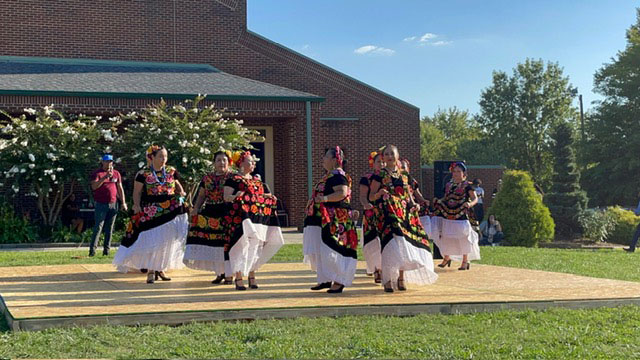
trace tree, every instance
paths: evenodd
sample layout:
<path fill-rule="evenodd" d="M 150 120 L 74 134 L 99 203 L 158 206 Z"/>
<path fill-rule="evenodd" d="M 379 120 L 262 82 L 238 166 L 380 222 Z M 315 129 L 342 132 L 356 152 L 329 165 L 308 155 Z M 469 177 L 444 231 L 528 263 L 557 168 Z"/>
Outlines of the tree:
<path fill-rule="evenodd" d="M 133 112 L 120 117 L 128 124 L 124 130 L 121 139 L 116 145 L 127 158 L 137 162 L 139 168 L 146 166 L 145 151 L 151 144 L 164 145 L 170 154 L 168 164 L 174 166 L 184 179 L 187 197 L 191 202 L 201 178 L 213 169 L 213 154 L 219 150 L 246 149 L 251 147 L 250 142 L 262 140 L 257 131 L 248 129 L 242 126 L 243 120 L 233 119 L 236 114 L 217 108 L 213 105 L 207 106 L 201 106 L 201 102 L 207 96 L 197 96 L 194 101 L 188 100 L 183 104 L 170 106 L 163 100 L 157 104 L 151 105 L 140 113 Z"/>
<path fill-rule="evenodd" d="M 561 122 L 556 126 L 552 135 L 553 139 L 553 144 L 552 151 L 554 159 L 554 167 L 551 190 L 545 197 L 545 202 L 548 206 L 555 223 L 555 233 L 564 236 L 570 236 L 581 232 L 581 227 L 578 220 L 580 216 L 587 206 L 587 197 L 585 192 L 580 188 L 580 173 L 577 166 L 574 145 L 574 129 L 568 122 Z"/>
<path fill-rule="evenodd" d="M 504 243 L 508 245 L 534 247 L 543 242 L 550 242 L 554 236 L 554 222 L 547 207 L 543 204 L 542 197 L 535 189 L 533 181 L 527 172 L 516 170 L 505 171 L 503 178 L 503 184 L 489 210 L 489 214 L 494 214 L 502 226 L 505 237 Z"/>
<path fill-rule="evenodd" d="M 50 105 L 39 110 L 25 109 L 26 114 L 15 117 L 3 111 L 0 112 L 7 120 L 0 128 L 2 136 L 0 140 L 0 168 L 6 169 L 2 174 L 5 186 L 10 186 L 15 195 L 22 191 L 37 197 L 37 206 L 45 226 L 51 227 L 56 223 L 64 202 L 79 184 L 85 185 L 87 173 L 96 165 L 103 150 L 102 144 L 112 142 L 117 136 L 118 118 L 110 121 L 100 121 L 100 117 L 80 115 L 68 117 Z"/>
<path fill-rule="evenodd" d="M 495 148 L 505 160 L 507 167 L 529 171 L 535 182 L 545 186 L 549 184 L 552 171 L 552 158 L 550 150 L 550 136 L 552 127 L 559 122 L 575 120 L 576 109 L 571 105 L 576 93 L 568 78 L 563 76 L 563 71 L 556 62 L 544 64 L 542 60 L 527 59 L 524 63 L 518 64 L 510 77 L 503 71 L 494 71 L 492 85 L 482 91 L 480 103 L 481 111 L 478 121 L 495 144 Z"/>
<path fill-rule="evenodd" d="M 431 164 L 436 160 L 453 159 L 460 158 L 460 147 L 467 142 L 478 139 L 480 135 L 479 130 L 474 118 L 468 112 L 453 107 L 446 110 L 439 109 L 433 116 L 425 116 L 421 122 L 421 159 L 423 164 Z"/>
<path fill-rule="evenodd" d="M 583 183 L 591 198 L 593 205 L 635 204 L 640 186 L 640 179 L 637 175 L 640 171 L 640 99 L 640 39 L 640 9 L 638 9 L 636 23 L 629 28 L 626 34 L 627 41 L 626 48 L 618 53 L 611 63 L 605 65 L 596 72 L 594 79 L 595 91 L 605 98 L 597 104 L 596 110 L 587 118 L 587 135 L 584 158 L 588 161 Z"/>

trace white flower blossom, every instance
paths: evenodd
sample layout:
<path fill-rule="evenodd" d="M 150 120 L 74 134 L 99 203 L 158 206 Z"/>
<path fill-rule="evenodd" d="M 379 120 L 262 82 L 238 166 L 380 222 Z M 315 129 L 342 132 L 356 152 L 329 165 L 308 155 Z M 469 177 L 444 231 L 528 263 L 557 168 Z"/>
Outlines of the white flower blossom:
<path fill-rule="evenodd" d="M 182 163 L 185 164 L 189 163 L 188 162 L 187 158 L 185 157 L 182 158 Z"/>
<path fill-rule="evenodd" d="M 168 139 L 171 140 L 173 140 L 173 135 L 168 135 Z"/>
<path fill-rule="evenodd" d="M 22 129 L 27 129 L 27 124 L 23 123 L 18 126 Z"/>
<path fill-rule="evenodd" d="M 9 171 L 9 173 L 17 173 L 19 172 L 19 168 L 18 167 L 14 165 Z"/>
<path fill-rule="evenodd" d="M 15 193 L 18 193 L 19 191 L 19 187 L 15 185 L 12 185 L 12 188 Z"/>
<path fill-rule="evenodd" d="M 138 164 L 139 169 L 140 168 L 144 167 L 145 163 L 142 161 L 141 160 Z"/>
<path fill-rule="evenodd" d="M 26 147 L 28 144 L 28 140 L 25 140 L 21 142 L 20 143 L 21 146 Z"/>
<path fill-rule="evenodd" d="M 36 114 L 36 110 L 32 108 L 25 108 L 24 111 L 25 112 L 31 115 L 35 115 Z"/>
<path fill-rule="evenodd" d="M 51 178 L 54 182 L 56 179 L 56 175 L 55 174 L 51 174 Z"/>
<path fill-rule="evenodd" d="M 21 168 L 20 171 L 20 173 L 25 173 L 26 171 L 26 169 L 25 168 Z"/>
<path fill-rule="evenodd" d="M 65 168 L 59 167 L 55 169 L 57 172 L 61 172 L 65 170 L 63 169 Z"/>
<path fill-rule="evenodd" d="M 4 126 L 2 130 L 3 133 L 6 133 L 12 130 L 13 130 L 13 128 L 11 124 L 7 124 L 9 125 Z"/>
<path fill-rule="evenodd" d="M 30 169 L 34 169 L 35 168 L 35 164 L 31 163 L 33 164 L 29 164 L 28 166 Z"/>

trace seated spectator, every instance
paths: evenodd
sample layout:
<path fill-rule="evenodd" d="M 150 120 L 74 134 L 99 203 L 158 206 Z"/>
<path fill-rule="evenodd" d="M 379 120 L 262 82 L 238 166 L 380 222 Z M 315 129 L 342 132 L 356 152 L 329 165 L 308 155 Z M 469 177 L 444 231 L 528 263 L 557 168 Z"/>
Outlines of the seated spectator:
<path fill-rule="evenodd" d="M 501 224 L 496 220 L 495 215 L 491 214 L 487 221 L 483 221 L 480 226 L 480 230 L 482 238 L 479 245 L 495 246 L 500 244 L 504 237 L 502 230 Z"/>
<path fill-rule="evenodd" d="M 70 227 L 71 231 L 77 231 L 77 233 L 82 233 L 84 224 L 84 220 L 80 217 L 79 206 L 75 194 L 72 193 L 64 203 L 62 207 L 61 213 L 61 217 L 63 225 Z"/>

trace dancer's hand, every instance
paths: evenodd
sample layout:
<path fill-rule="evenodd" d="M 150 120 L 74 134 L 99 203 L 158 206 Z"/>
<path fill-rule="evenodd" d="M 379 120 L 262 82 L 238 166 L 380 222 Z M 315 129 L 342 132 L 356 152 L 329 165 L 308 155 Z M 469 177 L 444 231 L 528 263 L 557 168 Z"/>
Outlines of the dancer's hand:
<path fill-rule="evenodd" d="M 142 210 L 140 206 L 141 205 L 138 205 L 134 204 L 132 208 L 135 214 L 136 212 L 136 214 L 142 212 Z"/>
<path fill-rule="evenodd" d="M 367 203 L 364 207 L 363 206 L 364 210 L 369 210 L 373 208 L 374 207 L 373 204 L 369 203 Z"/>
<path fill-rule="evenodd" d="M 236 199 L 240 199 L 245 193 L 244 191 L 238 191 L 240 192 L 236 193 L 235 197 Z"/>

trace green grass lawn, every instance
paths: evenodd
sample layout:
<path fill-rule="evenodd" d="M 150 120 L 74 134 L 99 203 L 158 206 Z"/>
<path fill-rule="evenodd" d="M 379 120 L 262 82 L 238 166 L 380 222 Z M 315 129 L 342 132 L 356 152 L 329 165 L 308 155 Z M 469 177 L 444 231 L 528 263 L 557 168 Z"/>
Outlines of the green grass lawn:
<path fill-rule="evenodd" d="M 7 358 L 33 357 L 50 358 L 307 358 L 417 358 L 440 359 L 554 359 L 575 358 L 630 359 L 640 357 L 640 307 L 627 307 L 584 310 L 551 309 L 546 311 L 506 311 L 465 315 L 423 315 L 412 317 L 391 317 L 369 316 L 330 318 L 308 318 L 191 324 L 177 327 L 159 326 L 124 327 L 120 326 L 99 326 L 87 328 L 53 329 L 38 332 L 0 333 L 0 357 Z"/>

